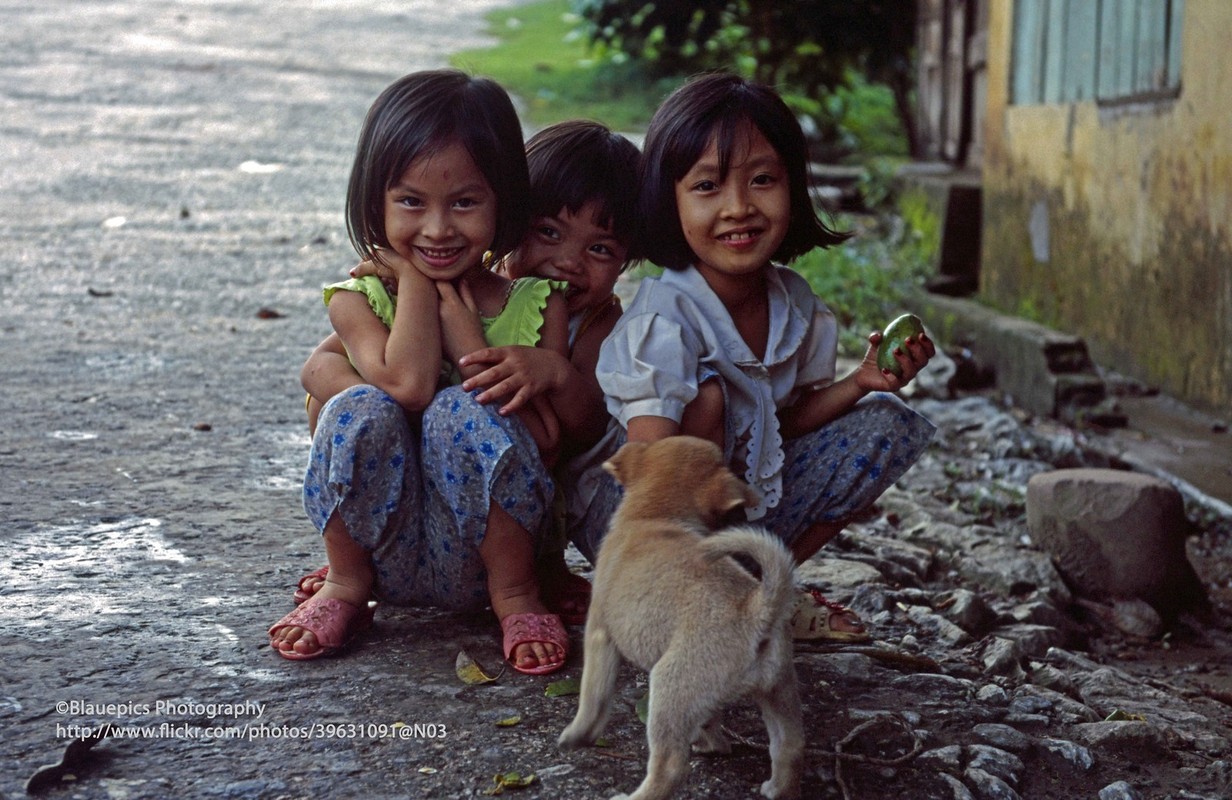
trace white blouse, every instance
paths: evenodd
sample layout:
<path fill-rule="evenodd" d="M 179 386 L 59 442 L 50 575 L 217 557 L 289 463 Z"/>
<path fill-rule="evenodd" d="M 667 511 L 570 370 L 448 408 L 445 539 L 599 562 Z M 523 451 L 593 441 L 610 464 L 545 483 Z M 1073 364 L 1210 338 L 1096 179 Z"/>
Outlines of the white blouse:
<path fill-rule="evenodd" d="M 596 373 L 611 413 L 625 429 L 630 419 L 640 416 L 661 416 L 680 423 L 686 405 L 697 396 L 699 372 L 708 367 L 719 375 L 725 383 L 729 434 L 733 436 L 733 464 L 745 464 L 744 479 L 763 494 L 761 504 L 747 511 L 751 520 L 760 518 L 781 500 L 783 453 L 777 411 L 794 403 L 802 391 L 826 386 L 835 380 L 837 349 L 837 324 L 832 312 L 813 294 L 805 279 L 787 267 L 773 267 L 768 271 L 769 334 L 764 361 L 753 354 L 737 330 L 730 315 L 699 272 L 692 267 L 643 280 L 636 295 L 601 348 Z"/>

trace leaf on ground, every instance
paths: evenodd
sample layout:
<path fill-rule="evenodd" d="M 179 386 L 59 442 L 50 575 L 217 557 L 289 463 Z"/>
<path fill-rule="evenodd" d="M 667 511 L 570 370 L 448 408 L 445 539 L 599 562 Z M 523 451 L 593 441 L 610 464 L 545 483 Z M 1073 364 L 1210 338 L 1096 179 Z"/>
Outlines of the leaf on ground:
<path fill-rule="evenodd" d="M 495 677 L 487 675 L 482 668 L 465 650 L 459 652 L 455 662 L 455 671 L 459 679 L 467 685 L 481 685 L 495 682 L 501 676 L 499 672 Z"/>
<path fill-rule="evenodd" d="M 1107 716 L 1104 721 L 1147 721 L 1144 715 L 1127 712 L 1121 709 L 1116 709 Z"/>
<path fill-rule="evenodd" d="M 495 724 L 499 727 L 514 727 L 521 723 L 522 719 L 521 716 L 514 716 L 498 720 Z"/>
<path fill-rule="evenodd" d="M 580 693 L 580 680 L 577 678 L 567 678 L 549 684 L 545 690 L 546 697 L 558 697 L 576 695 Z"/>
<path fill-rule="evenodd" d="M 529 787 L 537 781 L 537 777 L 534 773 L 524 776 L 516 772 L 495 775 L 493 779 L 494 786 L 488 789 L 485 794 L 491 796 L 500 795 L 507 789 L 521 789 Z"/>
<path fill-rule="evenodd" d="M 649 692 L 645 692 L 635 703 L 635 710 L 638 717 L 644 725 L 647 723 L 649 714 Z"/>

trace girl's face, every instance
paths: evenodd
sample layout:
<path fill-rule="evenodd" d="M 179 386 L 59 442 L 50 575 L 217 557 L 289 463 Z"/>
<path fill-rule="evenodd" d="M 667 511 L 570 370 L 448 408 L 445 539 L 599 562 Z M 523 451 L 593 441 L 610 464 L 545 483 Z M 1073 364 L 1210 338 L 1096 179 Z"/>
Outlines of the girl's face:
<path fill-rule="evenodd" d="M 563 207 L 555 216 L 535 218 L 511 265 L 511 277 L 533 276 L 567 281 L 569 285 L 567 296 L 569 314 L 573 314 L 605 301 L 610 297 L 627 254 L 627 248 L 620 243 L 609 228 L 596 223 L 599 207 L 596 201 L 585 203 L 575 215 Z"/>
<path fill-rule="evenodd" d="M 453 281 L 481 262 L 483 254 L 492 244 L 496 231 L 497 199 L 487 181 L 465 149 L 459 144 L 452 144 L 436 152 L 416 158 L 405 172 L 385 194 L 385 231 L 390 247 L 432 280 Z"/>
<path fill-rule="evenodd" d="M 685 239 L 697 258 L 696 267 L 707 277 L 714 273 L 734 277 L 754 274 L 766 266 L 786 235 L 790 221 L 790 197 L 788 177 L 780 156 L 755 126 L 748 124 L 738 133 L 726 177 L 720 181 L 717 139 L 713 138 L 698 160 L 675 186 L 676 203 Z"/>

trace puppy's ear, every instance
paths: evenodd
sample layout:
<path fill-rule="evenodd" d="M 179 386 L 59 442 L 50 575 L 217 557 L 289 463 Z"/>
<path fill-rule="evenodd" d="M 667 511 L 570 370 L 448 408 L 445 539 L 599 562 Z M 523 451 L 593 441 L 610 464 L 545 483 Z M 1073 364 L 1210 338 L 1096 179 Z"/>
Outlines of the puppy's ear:
<path fill-rule="evenodd" d="M 624 445 L 609 459 L 602 464 L 603 468 L 614 477 L 617 482 L 623 486 L 627 486 L 641 471 L 640 467 L 646 450 L 649 445 L 644 442 L 629 442 Z"/>
<path fill-rule="evenodd" d="M 746 506 L 756 504 L 760 498 L 754 490 L 728 470 L 724 469 L 717 473 L 699 489 L 700 513 L 711 527 L 718 527 L 736 518 L 732 513 Z"/>

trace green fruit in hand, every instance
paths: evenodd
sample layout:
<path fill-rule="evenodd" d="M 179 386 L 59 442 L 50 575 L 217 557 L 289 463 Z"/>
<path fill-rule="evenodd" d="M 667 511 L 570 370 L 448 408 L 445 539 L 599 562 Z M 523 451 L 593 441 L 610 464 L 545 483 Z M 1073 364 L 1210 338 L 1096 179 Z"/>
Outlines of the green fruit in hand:
<path fill-rule="evenodd" d="M 895 350 L 901 348 L 905 354 L 907 350 L 905 343 L 907 338 L 918 335 L 924 332 L 923 322 L 913 314 L 904 314 L 891 322 L 884 331 L 883 336 L 878 348 L 876 360 L 879 369 L 888 370 L 897 376 L 902 377 L 902 369 L 894 355 Z"/>

